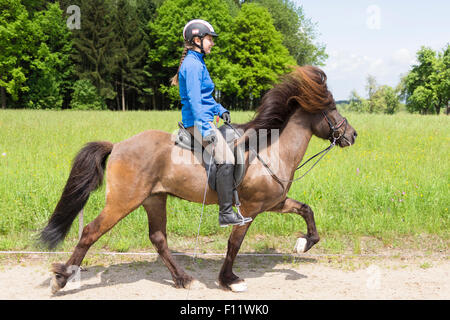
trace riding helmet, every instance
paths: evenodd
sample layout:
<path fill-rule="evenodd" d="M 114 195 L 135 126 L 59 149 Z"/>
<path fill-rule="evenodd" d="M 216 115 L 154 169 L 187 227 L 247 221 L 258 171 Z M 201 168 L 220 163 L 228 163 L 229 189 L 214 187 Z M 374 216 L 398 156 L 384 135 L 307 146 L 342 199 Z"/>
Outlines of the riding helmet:
<path fill-rule="evenodd" d="M 183 36 L 184 40 L 190 42 L 188 43 L 193 43 L 193 39 L 198 36 L 201 40 L 204 36 L 209 35 L 217 37 L 219 35 L 215 33 L 214 29 L 211 25 L 211 24 L 204 20 L 199 19 L 195 19 L 190 21 L 185 25 L 183 32 Z"/>

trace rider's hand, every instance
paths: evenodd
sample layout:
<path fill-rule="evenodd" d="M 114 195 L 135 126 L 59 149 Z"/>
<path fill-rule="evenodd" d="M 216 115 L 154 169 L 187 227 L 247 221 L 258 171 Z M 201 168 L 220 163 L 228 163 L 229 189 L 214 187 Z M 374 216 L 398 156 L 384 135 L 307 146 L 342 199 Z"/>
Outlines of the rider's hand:
<path fill-rule="evenodd" d="M 231 123 L 231 119 L 230 114 L 229 112 L 224 112 L 221 117 L 223 119 L 225 123 L 229 124 Z"/>

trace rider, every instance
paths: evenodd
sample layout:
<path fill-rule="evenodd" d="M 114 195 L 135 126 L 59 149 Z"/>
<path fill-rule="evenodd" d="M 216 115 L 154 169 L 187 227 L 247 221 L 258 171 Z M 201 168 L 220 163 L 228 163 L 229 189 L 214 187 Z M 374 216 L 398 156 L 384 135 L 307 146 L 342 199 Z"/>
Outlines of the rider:
<path fill-rule="evenodd" d="M 185 26 L 183 32 L 185 43 L 177 74 L 172 79 L 172 85 L 178 85 L 182 104 L 182 121 L 185 128 L 195 137 L 202 140 L 203 146 L 209 150 L 213 149 L 215 162 L 218 164 L 216 176 L 216 190 L 218 194 L 219 210 L 219 224 L 223 227 L 248 222 L 237 215 L 233 209 L 234 167 L 235 159 L 233 153 L 223 137 L 214 124 L 214 116 L 218 115 L 227 123 L 231 123 L 230 112 L 220 104 L 216 102 L 212 95 L 214 86 L 204 61 L 204 56 L 210 53 L 214 42 L 213 38 L 218 36 L 211 25 L 207 21 L 196 19 L 188 22 Z"/>

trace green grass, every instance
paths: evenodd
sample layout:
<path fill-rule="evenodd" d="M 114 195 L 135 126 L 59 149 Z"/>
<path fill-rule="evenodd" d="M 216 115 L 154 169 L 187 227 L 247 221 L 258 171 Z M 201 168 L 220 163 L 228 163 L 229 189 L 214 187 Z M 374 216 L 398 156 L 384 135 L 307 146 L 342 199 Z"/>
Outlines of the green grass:
<path fill-rule="evenodd" d="M 433 236 L 443 248 L 448 249 L 450 222 L 448 210 L 450 171 L 449 159 L 450 133 L 450 118 L 443 116 L 422 116 L 403 113 L 394 116 L 359 114 L 344 114 L 358 133 L 357 143 L 349 148 L 332 150 L 310 174 L 293 185 L 288 196 L 312 206 L 321 240 L 320 245 L 326 251 L 341 252 L 349 248 L 354 252 L 362 252 L 361 237 L 373 237 L 388 245 L 401 246 L 401 239 Z M 0 110 L 0 250 L 35 249 L 33 238 L 46 223 L 58 200 L 68 176 L 72 159 L 85 142 L 97 140 L 120 141 L 147 129 L 157 129 L 174 133 L 181 116 L 181 112 L 103 112 Z M 146 212 L 140 207 L 99 240 L 95 247 L 109 250 L 126 251 L 150 248 Z M 303 218 L 296 215 L 285 215 L 274 213 L 264 213 L 257 218 L 249 230 L 249 238 L 265 235 L 265 240 L 255 244 L 258 250 L 268 250 L 278 245 L 271 239 L 297 237 L 300 231 L 307 232 Z M 184 240 L 193 248 L 199 220 L 201 205 L 170 197 L 167 205 L 169 242 L 180 243 Z M 229 228 L 219 228 L 217 220 L 217 205 L 206 206 L 200 235 L 222 241 L 229 233 Z M 97 217 L 104 204 L 104 187 L 92 194 L 85 210 L 85 223 Z M 71 250 L 76 242 L 79 225 L 75 222 L 61 250 Z M 312 155 L 326 146 L 328 142 L 313 138 L 305 156 Z M 249 120 L 254 113 L 233 111 L 233 121 L 241 123 Z M 221 250 L 224 246 L 214 245 Z"/>

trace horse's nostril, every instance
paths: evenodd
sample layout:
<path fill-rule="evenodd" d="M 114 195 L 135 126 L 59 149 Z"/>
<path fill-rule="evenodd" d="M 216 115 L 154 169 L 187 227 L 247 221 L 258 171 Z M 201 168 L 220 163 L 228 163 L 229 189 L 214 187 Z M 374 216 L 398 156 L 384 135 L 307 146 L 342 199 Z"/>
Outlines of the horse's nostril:
<path fill-rule="evenodd" d="M 358 134 L 357 133 L 355 130 L 353 135 L 355 139 L 356 138 Z"/>

